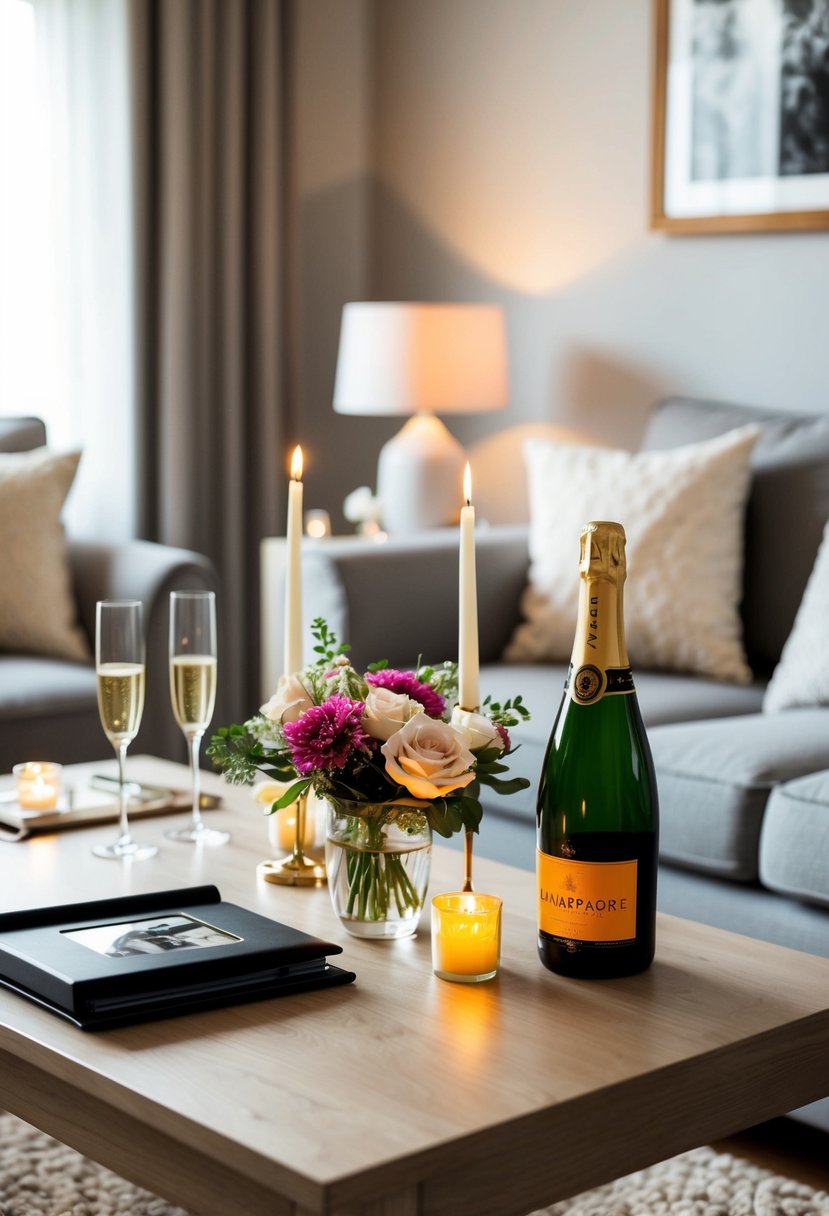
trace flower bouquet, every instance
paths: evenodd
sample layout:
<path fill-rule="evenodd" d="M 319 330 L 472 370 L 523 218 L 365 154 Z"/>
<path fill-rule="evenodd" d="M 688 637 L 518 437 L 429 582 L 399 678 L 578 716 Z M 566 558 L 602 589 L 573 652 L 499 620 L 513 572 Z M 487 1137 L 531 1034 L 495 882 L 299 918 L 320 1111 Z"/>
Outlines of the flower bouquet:
<path fill-rule="evenodd" d="M 365 673 L 356 670 L 322 618 L 313 624 L 315 660 L 298 673 L 282 676 L 275 694 L 248 723 L 219 729 L 207 751 L 230 782 L 251 784 L 259 774 L 288 786 L 269 812 L 288 806 L 311 790 L 329 805 L 326 850 L 332 900 L 345 924 L 365 936 L 399 936 L 414 931 L 426 892 L 431 832 L 447 838 L 459 830 L 477 831 L 482 815 L 479 790 L 483 784 L 505 795 L 528 787 L 526 778 L 508 778 L 505 760 L 512 752 L 508 729 L 530 716 L 519 695 L 502 705 L 487 699 L 478 713 L 457 707 L 457 664 L 447 662 L 438 667 L 419 665 L 414 672 L 391 669 L 385 662 L 373 663 Z"/>

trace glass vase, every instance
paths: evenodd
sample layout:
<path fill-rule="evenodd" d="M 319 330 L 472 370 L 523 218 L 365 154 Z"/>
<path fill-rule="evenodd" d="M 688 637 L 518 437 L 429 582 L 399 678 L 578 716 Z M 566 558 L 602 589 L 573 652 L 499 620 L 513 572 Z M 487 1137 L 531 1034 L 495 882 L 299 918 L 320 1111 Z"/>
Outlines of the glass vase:
<path fill-rule="evenodd" d="M 431 827 L 422 809 L 406 804 L 348 802 L 327 800 L 325 853 L 329 889 L 335 913 L 347 931 L 356 937 L 393 939 L 410 936 L 415 933 L 426 896 L 431 862 Z"/>

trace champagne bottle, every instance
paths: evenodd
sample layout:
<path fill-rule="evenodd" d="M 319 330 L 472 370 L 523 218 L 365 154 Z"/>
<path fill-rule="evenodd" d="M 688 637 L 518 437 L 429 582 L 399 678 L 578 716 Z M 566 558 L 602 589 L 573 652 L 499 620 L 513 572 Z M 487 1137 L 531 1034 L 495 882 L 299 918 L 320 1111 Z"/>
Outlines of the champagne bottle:
<path fill-rule="evenodd" d="M 616 522 L 590 522 L 581 532 L 579 611 L 570 670 L 544 760 L 537 807 L 538 950 L 543 964 L 550 970 L 570 977 L 599 978 L 631 974 L 648 968 L 654 955 L 658 835 L 658 805 L 653 763 L 639 708 L 625 644 L 623 614 L 623 586 L 626 574 L 624 529 Z"/>

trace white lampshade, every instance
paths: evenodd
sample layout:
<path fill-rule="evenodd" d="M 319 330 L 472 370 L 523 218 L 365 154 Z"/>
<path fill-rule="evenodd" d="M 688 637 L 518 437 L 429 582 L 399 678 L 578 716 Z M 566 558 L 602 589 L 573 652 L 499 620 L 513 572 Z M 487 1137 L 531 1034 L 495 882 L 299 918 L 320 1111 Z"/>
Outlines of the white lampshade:
<path fill-rule="evenodd" d="M 334 395 L 334 408 L 337 413 L 360 415 L 416 415 L 380 452 L 377 493 L 382 502 L 384 526 L 391 532 L 409 532 L 456 521 L 461 503 L 461 478 L 465 457 L 463 449 L 434 414 L 484 412 L 506 407 L 508 399 L 507 347 L 503 309 L 492 304 L 464 304 L 352 302 L 344 305 Z"/>
<path fill-rule="evenodd" d="M 334 410 L 339 413 L 361 415 L 410 415 L 416 413 L 456 413 L 481 412 L 504 408 L 508 399 L 507 351 L 503 309 L 491 304 L 444 304 L 355 302 L 344 305 L 334 395 Z"/>

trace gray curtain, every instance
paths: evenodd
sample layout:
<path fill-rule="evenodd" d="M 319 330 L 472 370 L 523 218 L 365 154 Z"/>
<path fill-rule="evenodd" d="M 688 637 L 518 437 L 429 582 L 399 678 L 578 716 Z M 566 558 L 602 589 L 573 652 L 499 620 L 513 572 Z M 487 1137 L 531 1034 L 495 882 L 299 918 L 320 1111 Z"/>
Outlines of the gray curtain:
<path fill-rule="evenodd" d="M 295 430 L 289 415 L 285 247 L 290 217 L 287 95 L 292 24 L 284 0 L 131 0 L 129 7 L 136 217 L 139 521 L 142 537 L 199 551 L 214 560 L 220 575 L 220 692 L 214 724 L 245 718 L 258 706 L 258 541 L 284 525 L 286 438 Z"/>

